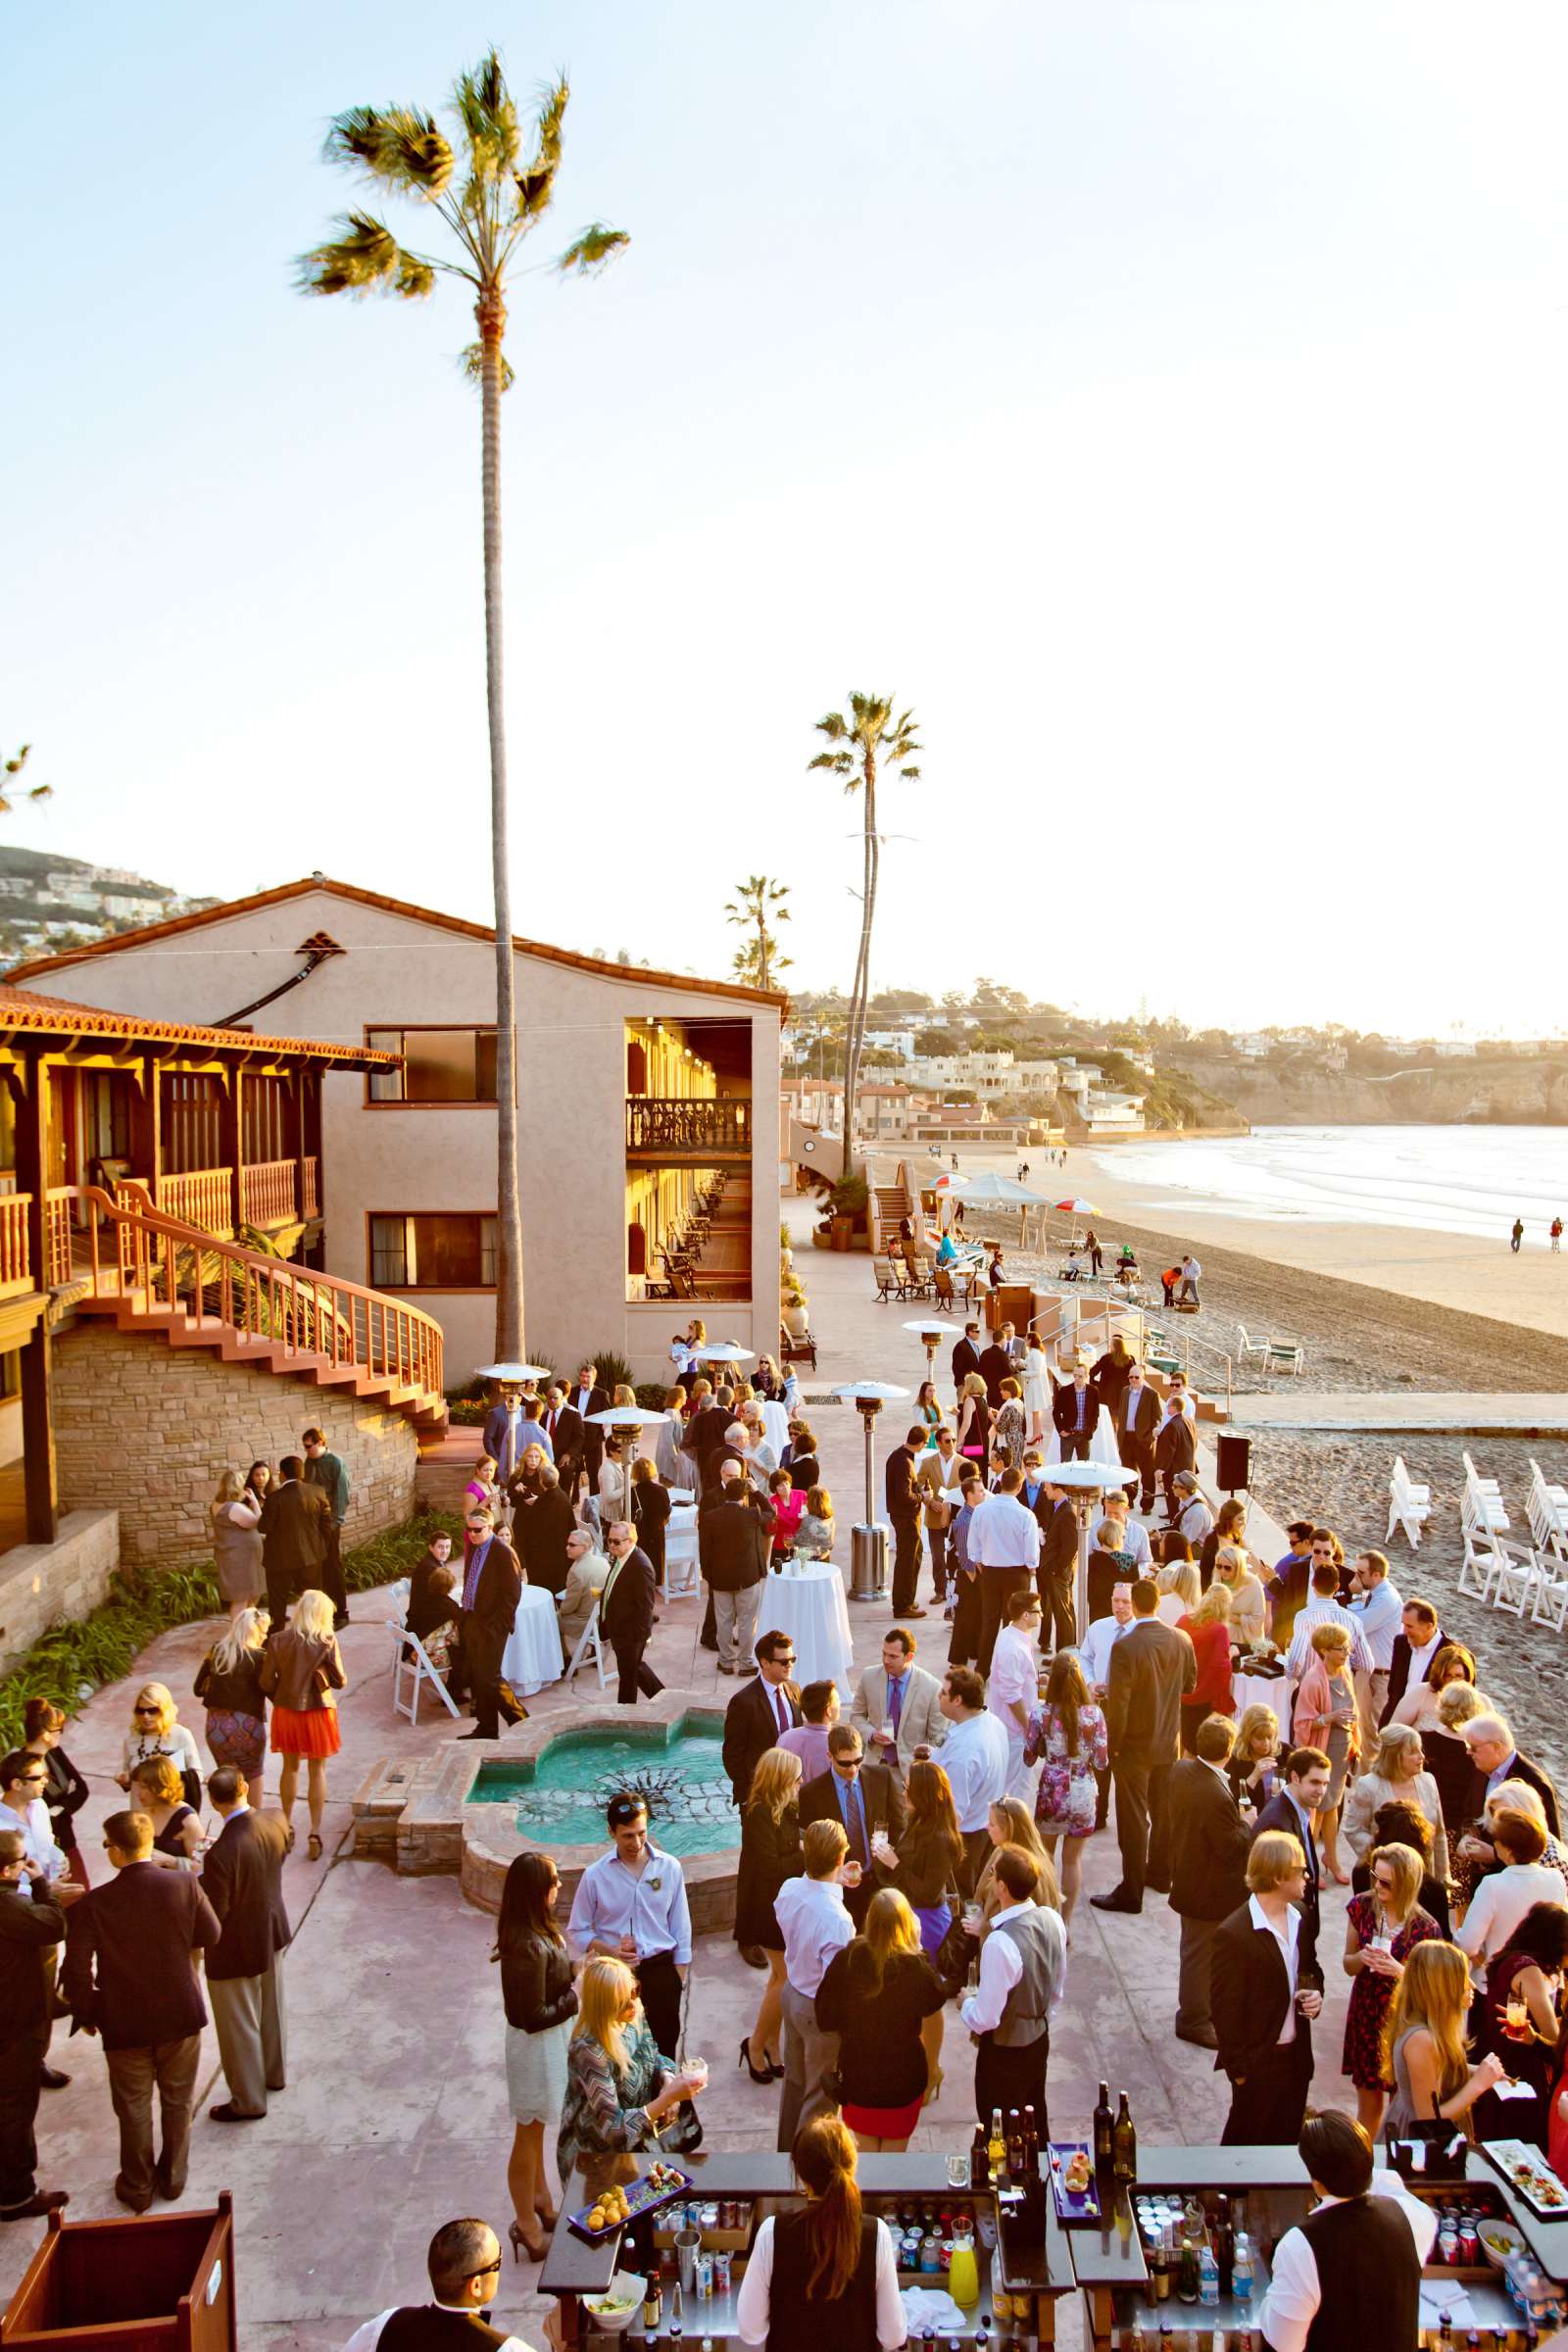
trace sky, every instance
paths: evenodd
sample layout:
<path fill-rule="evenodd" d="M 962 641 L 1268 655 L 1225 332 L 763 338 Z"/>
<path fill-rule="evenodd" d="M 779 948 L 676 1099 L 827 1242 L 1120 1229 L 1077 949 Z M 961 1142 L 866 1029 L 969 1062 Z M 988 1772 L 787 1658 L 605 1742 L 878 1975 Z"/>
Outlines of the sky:
<path fill-rule="evenodd" d="M 630 232 L 628 253 L 593 283 L 525 274 L 513 288 L 503 437 L 507 687 L 514 928 L 522 935 L 716 975 L 735 952 L 724 904 L 755 871 L 791 887 L 794 983 L 849 986 L 858 921 L 858 804 L 808 766 L 817 718 L 857 690 L 892 693 L 919 718 L 922 778 L 887 789 L 872 986 L 948 990 L 984 973 L 1066 1006 L 1241 1026 L 1331 1020 L 1396 1033 L 1544 1034 L 1562 1021 L 1560 928 L 1567 177 L 1560 122 L 1568 19 L 1556 0 L 1484 11 L 1446 1 L 802 0 L 782 11 L 710 0 L 489 0 L 136 11 L 81 0 L 0 23 L 0 86 L 9 98 L 0 381 L 0 738 L 57 797 L 5 819 L 6 836 L 231 898 L 315 869 L 481 920 L 491 913 L 476 401 L 452 363 L 474 330 L 459 286 L 423 306 L 301 299 L 290 264 L 360 192 L 319 158 L 329 117 L 363 101 L 434 105 L 491 39 L 522 91 L 564 66 L 573 85 L 556 205 L 525 256 L 544 261 L 595 217 Z M 393 229 L 416 247 L 429 218 L 392 207 Z"/>

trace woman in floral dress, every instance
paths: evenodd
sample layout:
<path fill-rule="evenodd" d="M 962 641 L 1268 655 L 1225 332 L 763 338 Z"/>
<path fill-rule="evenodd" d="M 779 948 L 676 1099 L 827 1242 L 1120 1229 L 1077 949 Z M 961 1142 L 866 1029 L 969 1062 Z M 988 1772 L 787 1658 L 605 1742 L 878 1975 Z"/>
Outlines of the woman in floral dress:
<path fill-rule="evenodd" d="M 1106 1726 L 1102 1710 L 1092 1699 L 1076 1650 L 1059 1650 L 1052 1662 L 1045 1699 L 1031 1711 L 1025 1739 L 1024 1761 L 1027 1766 L 1044 1757 L 1036 1800 L 1036 1824 L 1048 1855 L 1054 1861 L 1057 1838 L 1063 1839 L 1060 1879 L 1062 1920 L 1069 1925 L 1081 1883 L 1082 1842 L 1095 1832 L 1098 1792 L 1096 1774 L 1106 1769 L 1108 1758 Z"/>
<path fill-rule="evenodd" d="M 1421 1941 L 1442 1938 L 1442 1928 L 1418 1902 L 1425 1867 L 1421 1855 L 1408 1845 L 1396 1843 L 1379 1846 L 1370 1857 L 1370 1888 L 1349 1898 L 1344 1967 L 1352 1980 L 1344 2045 L 1343 2069 L 1357 2088 L 1357 2119 L 1375 2144 L 1389 2090 L 1384 2071 L 1383 2042 L 1386 2019 L 1408 1954 Z"/>

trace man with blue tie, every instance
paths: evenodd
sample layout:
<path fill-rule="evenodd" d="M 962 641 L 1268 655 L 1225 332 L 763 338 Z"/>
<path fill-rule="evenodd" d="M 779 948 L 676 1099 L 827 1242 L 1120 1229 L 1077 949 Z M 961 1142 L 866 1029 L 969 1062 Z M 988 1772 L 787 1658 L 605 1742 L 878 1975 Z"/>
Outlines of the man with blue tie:
<path fill-rule="evenodd" d="M 939 1747 L 949 1728 L 940 1708 L 940 1684 L 936 1676 L 915 1664 L 916 1638 L 906 1629 L 897 1625 L 883 1638 L 881 1666 L 867 1668 L 860 1678 L 850 1712 L 851 1724 L 859 1729 L 863 1740 L 877 1741 L 877 1759 L 905 1779 L 919 1747 Z M 892 1740 L 885 1735 L 891 1725 Z"/>
<path fill-rule="evenodd" d="M 811 1822 L 824 1819 L 841 1823 L 849 1839 L 849 1858 L 860 1866 L 859 1885 L 846 1890 L 846 1903 L 858 1932 L 862 1929 L 872 1894 L 893 1876 L 892 1868 L 879 1861 L 874 1849 L 879 1838 L 896 1847 L 907 1825 L 906 1805 L 898 1777 L 884 1766 L 864 1763 L 861 1736 L 853 1725 L 840 1723 L 828 1735 L 829 1769 L 803 1787 L 798 1809 L 803 1835 Z"/>

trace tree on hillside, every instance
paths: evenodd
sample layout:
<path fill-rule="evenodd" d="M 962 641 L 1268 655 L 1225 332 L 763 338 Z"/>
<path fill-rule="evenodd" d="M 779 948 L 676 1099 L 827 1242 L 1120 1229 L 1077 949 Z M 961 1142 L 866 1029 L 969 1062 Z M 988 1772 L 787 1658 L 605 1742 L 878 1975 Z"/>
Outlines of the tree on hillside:
<path fill-rule="evenodd" d="M 452 240 L 444 256 L 404 248 L 379 217 L 358 209 L 336 219 L 336 236 L 300 258 L 298 287 L 311 295 L 388 293 L 407 300 L 430 296 L 439 274 L 458 278 L 472 289 L 478 340 L 462 355 L 465 371 L 480 388 L 483 559 L 498 1038 L 514 1046 L 499 1057 L 495 1349 L 500 1357 L 520 1357 L 523 1344 L 523 1287 L 514 1066 L 515 1026 L 503 689 L 500 400 L 514 374 L 502 350 L 508 319 L 506 298 L 514 257 L 553 205 L 569 88 L 564 77 L 543 92 L 524 153 L 524 132 L 498 56 L 492 48 L 472 71 L 458 75 L 446 113 L 451 137 L 430 114 L 409 106 L 356 107 L 334 119 L 324 156 L 369 181 L 383 196 L 410 199 L 441 221 Z M 595 221 L 548 265 L 555 275 L 590 275 L 630 240 Z"/>
<path fill-rule="evenodd" d="M 764 875 L 754 874 L 736 886 L 737 899 L 725 906 L 726 919 L 733 925 L 755 933 L 735 955 L 733 968 L 737 976 L 748 984 L 766 991 L 775 986 L 775 974 L 790 967 L 792 959 L 779 953 L 774 924 L 791 919 L 788 905 L 789 888 Z"/>
<path fill-rule="evenodd" d="M 908 710 L 896 716 L 893 699 L 850 693 L 850 715 L 832 711 L 815 723 L 831 747 L 809 760 L 808 769 L 826 768 L 842 777 L 846 794 L 862 793 L 862 867 L 861 918 L 846 1053 L 845 1161 L 847 1174 L 852 1164 L 858 1081 L 869 995 L 870 949 L 879 869 L 880 842 L 876 820 L 876 788 L 880 766 L 896 769 L 903 780 L 917 780 L 921 770 L 912 761 L 921 749 L 915 738 L 916 720 Z"/>

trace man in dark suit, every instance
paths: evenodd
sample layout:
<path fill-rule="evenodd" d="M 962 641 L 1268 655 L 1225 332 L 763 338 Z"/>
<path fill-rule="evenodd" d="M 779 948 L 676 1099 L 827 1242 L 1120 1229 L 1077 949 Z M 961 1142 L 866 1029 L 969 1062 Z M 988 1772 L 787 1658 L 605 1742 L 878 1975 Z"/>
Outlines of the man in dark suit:
<path fill-rule="evenodd" d="M 1322 2007 L 1321 1979 L 1307 1923 L 1300 1908 L 1306 1874 L 1299 1840 L 1282 1833 L 1268 1833 L 1254 1841 L 1248 1863 L 1249 1899 L 1221 1924 L 1213 1940 L 1210 1994 L 1218 2050 L 1216 2065 L 1231 2081 L 1231 2105 L 1221 2139 L 1226 2145 L 1294 2145 L 1299 2135 L 1313 2068 L 1311 2022 Z"/>
<path fill-rule="evenodd" d="M 558 1381 L 551 1384 L 547 1393 L 543 1426 L 553 1448 L 553 1458 L 564 1490 L 569 1500 L 574 1500 L 578 1479 L 583 1465 L 586 1440 L 585 1425 L 579 1411 L 567 1401 L 564 1384 Z"/>
<path fill-rule="evenodd" d="M 689 1431 L 688 1448 L 698 1463 L 700 1478 L 700 1495 L 708 1493 L 717 1484 L 719 1476 L 719 1457 L 726 1446 L 727 1434 L 735 1416 L 733 1392 L 727 1386 L 718 1390 L 713 1398 L 697 1413 Z"/>
<path fill-rule="evenodd" d="M 208 1794 L 224 1827 L 204 1857 L 200 1883 L 221 1927 L 220 1941 L 207 1960 L 208 1988 L 228 2099 L 208 2111 L 213 2119 L 230 2124 L 260 2119 L 267 2111 L 269 2092 L 282 2091 L 286 2082 L 286 2035 L 280 1963 L 292 1936 L 282 1897 L 282 1866 L 294 1840 L 282 1815 L 258 1813 L 250 1807 L 247 1780 L 237 1769 L 222 1766 L 208 1777 Z"/>
<path fill-rule="evenodd" d="M 1411 1596 L 1404 1601 L 1401 1613 L 1401 1630 L 1393 1644 L 1387 1695 L 1380 1719 L 1380 1727 L 1387 1724 L 1411 1684 L 1426 1681 L 1432 1661 L 1448 1640 L 1440 1623 L 1437 1610 L 1431 1602 L 1420 1596 Z M 1318 1539 L 1313 1537 L 1314 1565 L 1318 1554 Z"/>
<path fill-rule="evenodd" d="M 1320 1749 L 1304 1746 L 1291 1750 L 1286 1758 L 1283 1783 L 1269 1802 L 1259 1810 L 1252 1825 L 1252 1839 L 1266 1833 L 1282 1832 L 1297 1838 L 1302 1848 L 1305 1864 L 1302 1893 L 1299 1897 L 1314 1950 L 1318 1940 L 1320 1922 L 1320 1867 L 1314 1834 L 1315 1814 L 1326 1798 L 1333 1772 L 1328 1756 Z"/>
<path fill-rule="evenodd" d="M 537 1494 L 517 1505 L 513 1528 L 514 1541 L 528 1581 L 558 1597 L 564 1591 L 569 1567 L 565 1544 L 576 1525 L 575 1511 L 555 1465 L 546 1463 L 540 1472 Z"/>
<path fill-rule="evenodd" d="M 1047 1510 L 1037 1505 L 1034 1512 L 1042 1527 L 1042 1547 L 1036 1571 L 1037 1590 L 1042 1603 L 1043 1621 L 1051 1623 L 1053 1647 L 1057 1650 L 1074 1645 L 1076 1639 L 1074 1591 L 1079 1552 L 1079 1522 L 1071 1491 L 1053 1484 L 1048 1470 L 1043 1484 Z"/>
<path fill-rule="evenodd" d="M 951 1361 L 956 1393 L 961 1396 L 964 1378 L 980 1370 L 981 1352 L 979 1345 L 981 1326 L 978 1321 L 970 1321 L 965 1324 L 963 1337 L 956 1342 L 952 1351 Z"/>
<path fill-rule="evenodd" d="M 1197 1686 L 1196 1654 L 1190 1638 L 1156 1619 L 1157 1590 L 1152 1579 L 1140 1578 L 1132 1586 L 1134 1624 L 1110 1650 L 1105 1706 L 1107 1740 L 1115 1792 L 1122 1878 L 1115 1889 L 1091 1897 L 1094 1907 L 1116 1912 L 1140 1913 L 1146 1886 L 1169 1891 L 1168 1787 L 1180 1744 L 1180 1700 Z"/>
<path fill-rule="evenodd" d="M 771 1503 L 748 1484 L 743 1465 L 726 1460 L 716 1492 L 717 1498 L 698 1513 L 699 1568 L 712 1598 L 719 1672 L 725 1676 L 748 1672 L 756 1639 L 760 1589 L 768 1570 L 774 1515 Z"/>
<path fill-rule="evenodd" d="M 78 2028 L 101 2035 L 120 2131 L 120 2170 L 114 2186 L 118 2200 L 137 2213 L 148 2210 L 156 2188 L 168 2200 L 178 2199 L 185 2185 L 192 2108 L 205 2012 L 196 1955 L 217 1945 L 222 1931 L 196 1877 L 152 1864 L 153 1825 L 147 1814 L 121 1810 L 105 1820 L 104 1841 L 113 1876 L 77 1900 L 69 1913 L 62 1992 Z M 161 2107 L 161 2150 L 154 2164 L 153 2098 L 156 2089 Z"/>
<path fill-rule="evenodd" d="M 0 2222 L 39 2217 L 60 2209 L 69 2201 L 69 2191 L 36 2189 L 34 2122 L 39 2102 L 49 2035 L 49 1980 L 45 1964 L 66 1934 L 64 1913 L 50 1894 L 39 1864 L 26 1860 L 24 1833 L 12 1829 L 0 1834 Z"/>
<path fill-rule="evenodd" d="M 331 1534 L 331 1505 L 324 1491 L 304 1481 L 304 1461 L 291 1454 L 279 1460 L 280 1483 L 270 1491 L 263 1504 L 259 1523 L 264 1544 L 264 1567 L 269 1610 L 274 1627 L 283 1627 L 289 1606 L 302 1591 L 320 1588 L 320 1573 L 328 1556 Z"/>
<path fill-rule="evenodd" d="M 499 1399 L 487 1412 L 482 1435 L 483 1451 L 496 1462 L 498 1483 L 504 1490 L 518 1468 L 524 1446 L 529 1442 L 523 1408 L 523 1390 L 519 1384 L 507 1384 L 502 1387 Z"/>
<path fill-rule="evenodd" d="M 803 1724 L 799 1690 L 792 1677 L 797 1652 L 789 1635 L 768 1629 L 756 1640 L 755 1652 L 760 1672 L 756 1679 L 748 1679 L 726 1707 L 722 1758 L 738 1809 L 745 1806 L 759 1758 L 779 1742 L 785 1732 Z"/>
<path fill-rule="evenodd" d="M 523 1712 L 503 1699 L 500 1688 L 502 1658 L 514 1621 L 522 1587 L 521 1571 L 506 1528 L 493 1526 L 486 1512 L 470 1511 L 466 1522 L 470 1550 L 465 1572 L 461 1625 L 464 1656 L 476 1727 L 464 1738 L 487 1740 L 499 1739 L 499 1718 L 504 1713 L 509 1724 L 523 1720 Z"/>
<path fill-rule="evenodd" d="M 893 1877 L 893 1868 L 878 1860 L 872 1849 L 879 1834 L 896 1847 L 908 1824 L 906 1806 L 899 1777 L 886 1767 L 864 1763 L 860 1734 L 852 1725 L 837 1724 L 828 1732 L 829 1768 L 802 1788 L 798 1815 L 803 1834 L 813 1821 L 826 1820 L 842 1824 L 849 1838 L 849 1859 L 861 1867 L 858 1886 L 845 1888 L 845 1904 L 858 1931 L 862 1930 L 872 1894 Z"/>
<path fill-rule="evenodd" d="M 1517 1750 L 1509 1725 L 1501 1716 L 1489 1713 L 1475 1716 L 1460 1727 L 1476 1772 L 1470 1803 L 1471 1818 L 1481 1820 L 1488 1797 L 1505 1782 L 1517 1780 L 1534 1788 L 1541 1797 L 1546 1829 L 1554 1838 L 1561 1835 L 1559 1803 L 1555 1789 L 1544 1770 Z"/>
<path fill-rule="evenodd" d="M 885 1466 L 885 1500 L 895 1542 L 891 1610 L 897 1619 L 922 1618 L 927 1612 L 917 1604 L 918 1574 L 921 1555 L 922 1491 L 914 1475 L 928 1435 L 923 1425 L 908 1429 L 905 1442 L 889 1453 Z"/>
<path fill-rule="evenodd" d="M 592 1416 L 609 1409 L 612 1402 L 610 1395 L 598 1382 L 597 1366 L 590 1362 L 579 1367 L 576 1383 L 566 1399 L 583 1424 L 582 1439 L 582 1462 L 591 1495 L 597 1494 L 599 1473 L 604 1456 L 605 1429 L 593 1422 Z"/>
<path fill-rule="evenodd" d="M 1063 1461 L 1088 1460 L 1102 1409 L 1099 1394 L 1091 1383 L 1087 1367 L 1080 1363 L 1075 1367 L 1072 1382 L 1054 1385 L 1053 1400 L 1053 1423 L 1060 1438 L 1060 1457 Z"/>
<path fill-rule="evenodd" d="M 1185 1388 L 1173 1379 L 1165 1402 L 1165 1417 L 1158 1428 L 1154 1442 L 1154 1462 L 1163 1488 L 1167 1523 L 1174 1526 L 1182 1506 L 1176 1495 L 1174 1483 L 1179 1473 L 1192 1471 L 1196 1464 L 1196 1437 L 1193 1422 L 1187 1411 Z"/>
<path fill-rule="evenodd" d="M 639 1690 L 652 1697 L 665 1687 L 645 1660 L 644 1653 L 653 1629 L 657 1587 L 652 1561 L 635 1544 L 635 1532 L 629 1522 L 615 1521 L 607 1532 L 606 1550 L 612 1564 L 600 1597 L 600 1630 L 613 1650 L 618 1673 L 617 1703 L 624 1705 L 634 1704 Z"/>
<path fill-rule="evenodd" d="M 1226 1775 L 1236 1727 L 1225 1717 L 1209 1716 L 1196 1734 L 1197 1756 L 1179 1759 L 1170 1776 L 1169 1802 L 1171 1877 L 1170 1907 L 1182 1921 L 1175 2032 L 1178 2038 L 1210 2048 L 1218 2047 L 1211 2017 L 1209 1984 L 1212 1944 L 1220 1923 L 1247 1900 L 1246 1864 L 1251 1838 Z"/>
<path fill-rule="evenodd" d="M 999 1410 L 1003 1401 L 1001 1382 L 1015 1373 L 1009 1346 L 1013 1337 L 1013 1325 L 1004 1322 L 998 1330 L 992 1342 L 980 1354 L 976 1368 L 986 1383 L 988 1402 L 993 1412 Z"/>
<path fill-rule="evenodd" d="M 1141 1364 L 1132 1365 L 1116 1409 L 1115 1422 L 1119 1455 L 1124 1466 L 1133 1474 L 1125 1487 L 1130 1506 L 1135 1503 L 1147 1515 L 1153 1507 L 1155 1484 L 1154 1443 L 1160 1420 L 1160 1400 L 1145 1380 Z"/>

